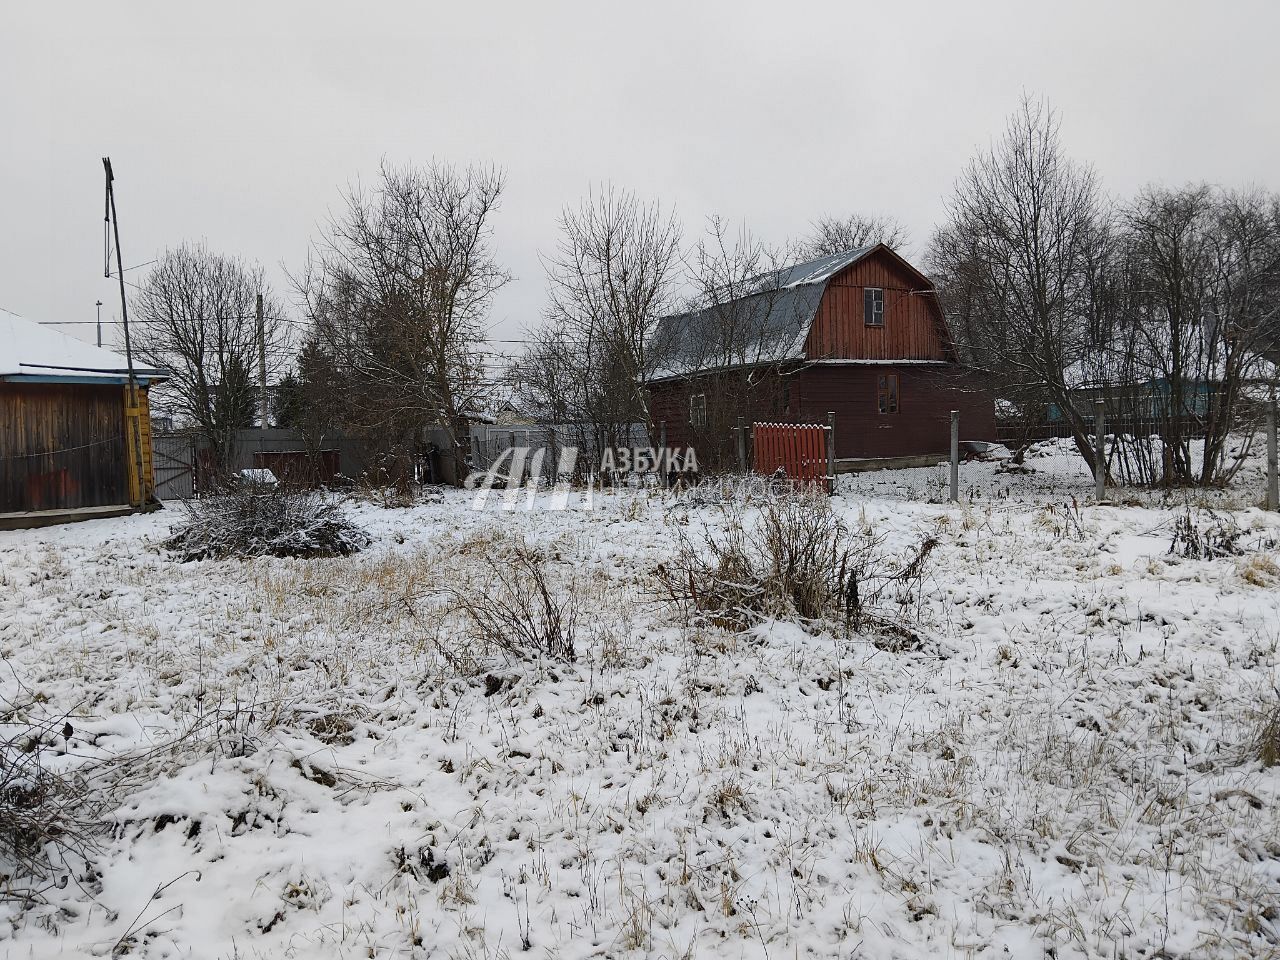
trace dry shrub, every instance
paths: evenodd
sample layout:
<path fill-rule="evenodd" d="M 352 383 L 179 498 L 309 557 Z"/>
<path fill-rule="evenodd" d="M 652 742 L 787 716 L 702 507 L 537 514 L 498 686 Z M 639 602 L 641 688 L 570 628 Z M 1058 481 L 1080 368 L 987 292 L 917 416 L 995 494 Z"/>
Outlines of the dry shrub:
<path fill-rule="evenodd" d="M 938 541 L 930 536 L 910 558 L 896 564 L 884 554 L 883 539 L 864 526 L 852 531 L 832 510 L 829 497 L 819 492 L 784 490 L 762 503 L 756 522 L 749 521 L 746 506 L 734 502 L 724 506 L 724 533 L 718 536 L 708 533 L 698 545 L 682 533 L 672 562 L 660 565 L 656 572 L 662 596 L 700 618 L 727 629 L 744 630 L 765 619 L 796 617 L 803 621 L 843 619 L 849 627 L 879 626 L 897 619 L 874 612 L 891 595 L 901 603 L 918 589 L 928 555 Z"/>
<path fill-rule="evenodd" d="M 1230 516 L 1220 516 L 1208 510 L 1202 511 L 1198 519 L 1188 507 L 1185 513 L 1175 519 L 1168 554 L 1190 559 L 1207 560 L 1237 555 L 1244 551 L 1238 542 L 1244 535 L 1244 531 Z"/>
<path fill-rule="evenodd" d="M 74 732 L 71 723 L 64 715 L 39 721 L 5 723 L 6 734 L 0 741 L 0 874 L 0 899 L 39 900 L 44 883 L 62 883 L 54 876 L 85 867 L 98 847 L 107 803 L 106 793 L 92 782 L 94 771 L 84 767 L 63 774 L 50 769 L 48 761 L 62 743 L 64 749 Z M 14 717 L 15 709 L 9 704 L 8 717 Z"/>
<path fill-rule="evenodd" d="M 1267 768 L 1280 765 L 1280 696 L 1272 701 L 1269 707 L 1259 713 L 1258 728 L 1254 738 L 1252 755 Z"/>
<path fill-rule="evenodd" d="M 1280 585 L 1280 565 L 1265 554 L 1257 553 L 1237 563 L 1237 574 L 1246 582 L 1259 587 L 1269 587 Z"/>
<path fill-rule="evenodd" d="M 256 486 L 230 486 L 217 493 L 187 502 L 185 517 L 164 542 L 165 548 L 174 552 L 182 561 L 269 556 L 292 557 L 346 556 L 362 549 L 369 543 L 369 536 L 348 521 L 342 514 L 337 500 L 322 492 L 292 489 L 282 485 L 272 489 Z"/>
<path fill-rule="evenodd" d="M 480 582 L 453 588 L 451 594 L 455 606 L 464 617 L 472 641 L 521 657 L 537 656 L 573 660 L 579 618 L 578 599 L 572 583 L 559 596 L 548 576 L 549 562 L 543 554 L 523 541 L 517 540 L 509 543 L 493 543 L 479 553 Z"/>

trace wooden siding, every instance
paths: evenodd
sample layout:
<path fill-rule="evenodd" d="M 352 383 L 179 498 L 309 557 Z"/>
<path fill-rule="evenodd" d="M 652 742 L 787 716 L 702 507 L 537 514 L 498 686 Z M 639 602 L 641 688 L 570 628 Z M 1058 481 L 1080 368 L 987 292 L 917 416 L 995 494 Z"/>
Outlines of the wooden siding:
<path fill-rule="evenodd" d="M 812 366 L 781 375 L 775 371 L 756 373 L 757 383 L 750 402 L 731 410 L 718 410 L 709 402 L 707 428 L 695 429 L 689 423 L 689 395 L 706 391 L 711 398 L 715 390 L 714 377 L 667 381 L 650 386 L 651 408 L 656 423 L 664 424 L 668 447 L 694 447 L 702 470 L 732 469 L 736 462 L 733 428 L 739 414 L 749 424 L 754 420 L 784 423 L 826 423 L 828 413 L 835 413 L 835 451 L 837 458 L 880 458 L 945 453 L 949 450 L 950 410 L 960 410 L 962 440 L 996 440 L 994 399 L 982 374 L 953 365 L 920 366 L 890 365 Z M 899 413 L 879 414 L 877 398 L 878 378 L 882 373 L 899 375 Z"/>
<path fill-rule="evenodd" d="M 932 287 L 886 252 L 879 252 L 847 268 L 831 280 L 819 306 L 805 344 L 807 359 L 937 360 L 952 359 L 944 337 L 945 326 Z M 866 286 L 884 289 L 884 323 L 882 327 L 867 326 L 864 321 L 863 291 Z"/>
<path fill-rule="evenodd" d="M 954 366 L 924 367 L 886 365 L 882 366 L 813 366 L 799 373 L 793 392 L 798 398 L 797 419 L 806 422 L 825 422 L 827 412 L 835 412 L 835 445 L 837 458 L 879 458 L 945 453 L 949 450 L 951 409 L 960 410 L 962 440 L 995 440 L 994 398 L 980 375 Z M 878 410 L 878 378 L 882 373 L 899 375 L 899 412 L 882 414 Z"/>
<path fill-rule="evenodd" d="M 780 376 L 775 369 L 752 371 L 750 387 L 745 386 L 747 374 L 740 372 L 723 373 L 662 382 L 650 386 L 651 412 L 659 435 L 651 438 L 652 445 L 658 446 L 665 430 L 666 447 L 679 450 L 694 448 L 702 471 L 736 469 L 736 442 L 734 431 L 739 415 L 748 425 L 753 421 L 794 422 L 795 418 L 785 405 L 789 392 L 783 389 L 793 378 Z M 690 396 L 699 393 L 707 394 L 707 424 L 697 428 L 690 423 Z M 797 409 L 793 399 L 791 411 Z"/>
<path fill-rule="evenodd" d="M 128 503 L 125 455 L 123 387 L 116 385 L 101 386 L 17 383 L 0 383 L 0 512 L 60 509 Z"/>

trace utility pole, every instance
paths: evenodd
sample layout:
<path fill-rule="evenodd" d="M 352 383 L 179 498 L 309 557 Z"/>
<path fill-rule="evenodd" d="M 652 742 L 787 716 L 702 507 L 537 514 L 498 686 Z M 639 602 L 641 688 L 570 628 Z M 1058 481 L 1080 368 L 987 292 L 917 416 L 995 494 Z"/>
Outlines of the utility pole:
<path fill-rule="evenodd" d="M 258 347 L 258 373 L 260 397 L 260 426 L 262 430 L 268 429 L 268 408 L 264 311 L 262 294 L 258 292 L 256 300 L 256 312 Z"/>
<path fill-rule="evenodd" d="M 149 495 L 144 469 L 137 379 L 135 375 L 132 354 L 123 268 L 113 184 L 114 178 L 110 159 L 104 156 L 103 161 L 106 185 L 106 195 L 104 220 L 108 222 L 113 232 L 115 248 L 128 379 L 126 398 L 126 424 L 132 437 L 136 483 L 136 507 L 145 507 Z M 110 275 L 110 257 L 106 261 L 106 276 Z"/>
<path fill-rule="evenodd" d="M 97 333 L 97 347 L 102 348 L 101 308 L 104 303 L 100 300 L 96 301 L 97 315 L 96 325 Z"/>

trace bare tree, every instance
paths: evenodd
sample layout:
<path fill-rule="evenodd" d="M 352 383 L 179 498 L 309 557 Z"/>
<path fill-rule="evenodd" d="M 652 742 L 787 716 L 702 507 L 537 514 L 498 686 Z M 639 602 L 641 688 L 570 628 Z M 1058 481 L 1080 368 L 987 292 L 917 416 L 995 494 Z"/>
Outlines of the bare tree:
<path fill-rule="evenodd" d="M 355 188 L 346 195 L 346 209 L 315 243 L 313 257 L 299 285 L 307 303 L 316 341 L 333 363 L 343 398 L 343 424 L 384 441 L 397 484 L 409 483 L 412 459 L 425 426 L 443 426 L 449 438 L 448 468 L 459 484 L 466 475 L 467 410 L 483 389 L 482 323 L 494 295 L 511 278 L 492 255 L 490 221 L 499 204 L 504 176 L 496 169 L 472 166 L 462 169 L 435 162 L 423 167 L 395 168 L 384 163 L 377 188 L 368 193 Z"/>
<path fill-rule="evenodd" d="M 1060 411 L 1083 458 L 1092 469 L 1094 457 L 1089 438 L 1090 417 L 1073 388 L 1090 358 L 1091 295 L 1100 264 L 1110 255 L 1109 215 L 1094 171 L 1068 160 L 1061 151 L 1058 116 L 1042 102 L 1025 97 L 1001 140 L 973 160 L 958 181 L 949 207 L 950 221 L 935 233 L 929 260 L 950 314 L 960 319 L 957 330 L 967 356 L 998 373 L 1001 395 L 1025 407 L 1054 405 Z"/>
<path fill-rule="evenodd" d="M 260 292 L 264 299 L 264 326 L 268 376 L 273 378 L 286 361 L 287 329 L 281 307 L 265 284 L 261 266 L 211 252 L 200 243 L 167 251 L 148 275 L 134 299 L 133 309 L 138 321 L 132 343 L 140 358 L 169 370 L 172 376 L 157 392 L 157 406 L 194 425 L 211 445 L 217 469 L 228 468 L 237 430 L 253 426 L 259 397 L 257 378 L 259 339 L 256 317 L 256 298 Z"/>
<path fill-rule="evenodd" d="M 679 278 L 681 227 L 673 214 L 664 213 L 659 203 L 643 203 L 632 193 L 609 188 L 588 197 L 576 208 L 566 209 L 561 218 L 561 238 L 557 251 L 546 263 L 550 301 L 545 318 L 550 332 L 536 339 L 542 348 L 534 356 L 579 364 L 578 371 L 584 378 L 576 403 L 589 420 L 606 427 L 639 421 L 654 435 L 645 382 L 652 369 L 648 345 L 657 320 L 671 308 L 674 287 Z M 608 437 L 607 445 L 615 445 L 619 438 Z"/>
<path fill-rule="evenodd" d="M 880 243 L 897 250 L 909 244 L 909 234 L 905 226 L 891 216 L 882 216 L 853 214 L 844 218 L 823 217 L 813 223 L 810 235 L 798 245 L 797 252 L 800 259 L 810 260 Z"/>
<path fill-rule="evenodd" d="M 1122 479 L 1138 483 L 1209 484 L 1227 481 L 1242 461 L 1223 457 L 1232 431 L 1243 434 L 1246 450 L 1250 433 L 1247 386 L 1262 386 L 1271 369 L 1264 358 L 1275 346 L 1276 299 L 1280 289 L 1280 199 L 1260 191 L 1231 192 L 1201 184 L 1181 188 L 1147 187 L 1120 212 L 1114 256 L 1103 272 L 1105 280 L 1095 293 L 1095 323 L 1090 334 L 1094 349 L 1089 392 L 1103 398 L 1117 425 L 1112 457 Z M 1194 441 L 1202 440 L 1202 458 L 1193 457 Z"/>
<path fill-rule="evenodd" d="M 1211 267 L 1206 325 L 1209 332 L 1204 368 L 1221 377 L 1221 385 L 1209 412 L 1200 480 L 1202 484 L 1229 480 L 1244 460 L 1225 461 L 1228 441 L 1249 385 L 1264 386 L 1273 398 L 1277 389 L 1276 363 L 1280 360 L 1280 195 L 1253 188 L 1219 194 L 1211 243 Z"/>
<path fill-rule="evenodd" d="M 632 425 L 641 421 L 625 375 L 625 364 L 616 356 L 616 344 L 606 339 L 585 336 L 580 332 L 549 324 L 529 332 L 527 350 L 508 370 L 507 384 L 518 402 L 527 410 L 543 420 L 561 426 L 552 446 L 569 444 L 594 454 L 628 444 Z"/>
<path fill-rule="evenodd" d="M 768 391 L 780 389 L 777 379 L 766 375 L 778 369 L 782 357 L 795 341 L 801 320 L 800 301 L 786 295 L 790 272 L 787 266 L 799 256 L 793 249 L 771 246 L 743 226 L 735 230 L 723 218 L 712 216 L 705 232 L 687 259 L 687 278 L 691 293 L 684 313 L 666 322 L 651 349 L 666 373 L 685 378 L 690 393 L 701 397 L 700 420 L 690 424 L 700 459 L 714 466 L 732 461 L 736 417 L 752 415 L 760 408 L 779 409 L 781 397 L 768 397 Z"/>

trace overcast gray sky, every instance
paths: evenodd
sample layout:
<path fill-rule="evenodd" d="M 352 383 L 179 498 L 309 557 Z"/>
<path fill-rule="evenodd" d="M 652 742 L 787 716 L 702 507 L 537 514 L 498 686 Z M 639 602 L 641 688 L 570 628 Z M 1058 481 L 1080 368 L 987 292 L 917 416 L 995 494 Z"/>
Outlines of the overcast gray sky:
<path fill-rule="evenodd" d="M 673 205 L 691 233 L 718 212 L 775 241 L 800 235 L 821 214 L 890 213 L 909 226 L 917 253 L 924 245 L 963 163 L 998 132 L 1024 90 L 1044 96 L 1060 111 L 1067 150 L 1097 167 L 1111 193 L 1124 196 L 1148 181 L 1280 185 L 1280 2 L 942 3 L 329 3 L 29 3 L 6 2 L 0 23 L 0 306 L 37 320 L 93 320 L 95 300 L 116 317 L 117 288 L 102 276 L 102 155 L 114 160 L 125 266 L 147 261 L 186 239 L 258 260 L 292 303 L 284 271 L 300 266 L 316 227 L 354 178 L 372 179 L 383 156 L 393 161 L 492 161 L 506 168 L 509 183 L 495 227 L 499 257 L 517 277 L 494 304 L 493 336 L 513 339 L 538 318 L 546 292 L 539 255 L 555 246 L 558 210 L 607 180 Z M 91 340 L 92 326 L 60 328 Z"/>

